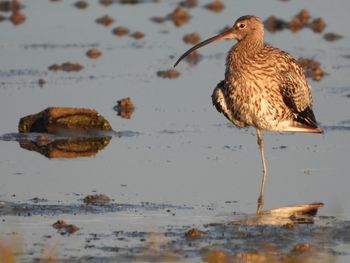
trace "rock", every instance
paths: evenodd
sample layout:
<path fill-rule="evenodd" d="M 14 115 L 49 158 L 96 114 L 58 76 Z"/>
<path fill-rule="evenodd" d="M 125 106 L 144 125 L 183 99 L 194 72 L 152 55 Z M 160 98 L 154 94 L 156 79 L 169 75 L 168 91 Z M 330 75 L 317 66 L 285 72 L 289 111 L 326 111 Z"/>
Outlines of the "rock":
<path fill-rule="evenodd" d="M 61 70 L 63 71 L 70 72 L 75 71 L 79 71 L 84 68 L 82 67 L 84 66 L 79 65 L 81 64 L 75 63 L 66 62 L 61 65 Z"/>
<path fill-rule="evenodd" d="M 222 2 L 221 0 L 214 0 L 214 1 L 204 6 L 207 9 L 213 12 L 219 13 L 220 12 L 225 8 L 225 6 Z"/>
<path fill-rule="evenodd" d="M 58 64 L 54 64 L 48 67 L 49 70 L 52 71 L 59 71 L 72 72 L 76 71 L 75 72 L 79 71 L 83 69 L 83 66 L 77 63 L 66 62 L 60 65 Z"/>
<path fill-rule="evenodd" d="M 318 18 L 313 20 L 314 21 L 309 22 L 311 16 L 309 11 L 306 9 L 302 9 L 299 13 L 294 16 L 290 22 L 288 22 L 282 19 L 276 18 L 275 16 L 271 16 L 267 19 L 264 22 L 265 28 L 270 32 L 274 32 L 288 28 L 293 32 L 297 32 L 306 27 L 310 27 L 313 31 L 318 33 L 323 32 L 324 29 L 326 25 L 322 18 Z"/>
<path fill-rule="evenodd" d="M 297 61 L 300 66 L 303 67 L 304 70 L 307 77 L 311 78 L 316 81 L 318 81 L 322 79 L 324 75 L 324 71 L 322 70 L 320 66 L 320 62 L 312 59 L 300 58 Z"/>
<path fill-rule="evenodd" d="M 81 9 L 86 9 L 88 7 L 88 3 L 85 1 L 78 1 L 74 4 L 76 8 Z"/>
<path fill-rule="evenodd" d="M 119 26 L 115 28 L 112 31 L 112 33 L 118 36 L 123 36 L 128 34 L 129 33 L 129 29 L 125 27 Z"/>
<path fill-rule="evenodd" d="M 172 79 L 177 78 L 181 75 L 180 74 L 177 70 L 173 69 L 169 69 L 169 70 L 162 71 L 158 71 L 157 74 L 159 77 Z"/>
<path fill-rule="evenodd" d="M 202 237 L 203 236 L 203 232 L 195 228 L 193 228 L 191 229 L 187 231 L 186 230 L 185 237 L 188 239 L 197 239 Z"/>
<path fill-rule="evenodd" d="M 307 9 L 303 9 L 294 17 L 298 19 L 303 26 L 306 26 L 309 21 L 310 17 L 311 17 L 310 13 Z"/>
<path fill-rule="evenodd" d="M 289 29 L 293 32 L 297 32 L 301 30 L 305 25 L 302 22 L 298 17 L 294 17 L 289 23 Z"/>
<path fill-rule="evenodd" d="M 266 29 L 267 30 L 272 33 L 278 31 L 280 31 L 288 27 L 288 22 L 285 21 L 285 20 L 277 18 L 274 16 L 270 16 L 264 21 L 264 25 Z"/>
<path fill-rule="evenodd" d="M 141 39 L 144 38 L 145 34 L 139 31 L 137 31 L 133 33 L 130 35 L 132 38 L 139 40 L 137 39 Z"/>
<path fill-rule="evenodd" d="M 108 196 L 101 194 L 97 194 L 93 195 L 88 195 L 83 199 L 84 203 L 90 205 L 90 204 L 94 205 L 103 204 L 110 202 L 110 198 Z"/>
<path fill-rule="evenodd" d="M 106 26 L 107 26 L 111 25 L 114 21 L 115 20 L 111 17 L 107 15 L 104 16 L 100 18 L 96 19 L 96 23 Z"/>
<path fill-rule="evenodd" d="M 52 228 L 59 229 L 57 230 L 64 228 L 66 226 L 66 222 L 63 220 L 57 220 L 52 226 L 54 227 Z"/>
<path fill-rule="evenodd" d="M 79 229 L 76 225 L 72 224 L 69 224 L 65 226 L 65 231 L 70 234 L 72 234 L 78 231 Z"/>
<path fill-rule="evenodd" d="M 189 22 L 189 21 L 191 17 L 187 11 L 187 10 L 181 7 L 177 7 L 173 12 L 169 14 L 165 17 L 161 17 L 155 16 L 157 17 L 152 17 L 151 20 L 152 21 L 156 23 L 163 23 L 164 21 L 171 20 L 175 25 L 175 26 L 179 27 Z"/>
<path fill-rule="evenodd" d="M 78 231 L 80 229 L 75 225 L 71 224 L 67 224 L 64 220 L 57 220 L 52 226 L 56 229 L 62 234 L 72 234 Z"/>
<path fill-rule="evenodd" d="M 326 26 L 326 24 L 322 18 L 317 18 L 315 19 L 310 23 L 310 27 L 314 32 L 318 33 L 322 33 L 324 30 Z"/>
<path fill-rule="evenodd" d="M 117 105 L 114 108 L 114 110 L 116 110 L 119 116 L 126 119 L 130 119 L 135 109 L 135 108 L 130 98 L 128 97 L 129 98 L 124 98 L 120 100 L 117 101 Z"/>
<path fill-rule="evenodd" d="M 101 51 L 95 48 L 91 49 L 86 52 L 86 54 L 89 58 L 96 59 L 100 57 L 102 53 L 101 52 Z"/>
<path fill-rule="evenodd" d="M 200 39 L 201 41 L 200 35 L 196 32 L 187 34 L 183 37 L 183 41 L 188 44 L 195 44 L 199 43 Z"/>
<path fill-rule="evenodd" d="M 18 128 L 20 133 L 36 132 L 41 133 L 49 133 L 70 132 L 74 131 L 88 133 L 99 131 L 113 131 L 108 121 L 96 111 L 92 109 L 79 108 L 59 107 L 50 107 L 36 114 L 31 115 L 21 118 L 19 124 Z"/>
<path fill-rule="evenodd" d="M 23 14 L 18 10 L 19 11 L 14 11 L 10 17 L 9 19 L 15 26 L 16 24 L 16 26 L 21 24 L 25 22 L 26 20 L 26 16 Z"/>
<path fill-rule="evenodd" d="M 184 8 L 178 7 L 175 10 L 166 17 L 171 20 L 172 20 L 175 25 L 179 27 L 189 22 L 190 18 L 191 18 L 189 14 Z"/>

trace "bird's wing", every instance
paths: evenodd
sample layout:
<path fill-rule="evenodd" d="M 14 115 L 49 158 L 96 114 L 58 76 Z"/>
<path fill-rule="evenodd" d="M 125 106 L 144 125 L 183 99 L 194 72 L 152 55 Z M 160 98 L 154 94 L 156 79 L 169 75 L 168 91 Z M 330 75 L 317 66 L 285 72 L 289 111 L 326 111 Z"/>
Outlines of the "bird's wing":
<path fill-rule="evenodd" d="M 218 83 L 216 88 L 214 90 L 212 96 L 212 101 L 218 112 L 223 113 L 225 117 L 235 125 L 238 127 L 242 128 L 246 126 L 248 126 L 247 125 L 234 116 L 233 112 L 227 104 L 226 97 L 226 91 L 225 82 L 224 80 L 219 83 Z"/>
<path fill-rule="evenodd" d="M 312 110 L 312 106 L 313 102 L 311 92 L 311 86 L 307 82 L 304 71 L 293 57 L 287 53 L 285 54 L 286 62 L 283 68 L 281 68 L 281 84 L 280 89 L 283 100 L 296 117 L 296 121 L 302 123 L 311 127 L 316 128 L 317 124 L 314 114 Z"/>

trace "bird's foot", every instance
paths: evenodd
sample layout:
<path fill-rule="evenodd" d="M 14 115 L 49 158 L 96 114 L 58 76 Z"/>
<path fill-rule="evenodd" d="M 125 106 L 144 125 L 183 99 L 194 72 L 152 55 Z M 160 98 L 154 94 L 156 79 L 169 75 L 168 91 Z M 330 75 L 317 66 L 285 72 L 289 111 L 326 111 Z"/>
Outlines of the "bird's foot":
<path fill-rule="evenodd" d="M 262 196 L 259 196 L 258 200 L 258 204 L 256 213 L 259 214 L 261 214 L 263 207 L 264 203 L 263 198 Z"/>

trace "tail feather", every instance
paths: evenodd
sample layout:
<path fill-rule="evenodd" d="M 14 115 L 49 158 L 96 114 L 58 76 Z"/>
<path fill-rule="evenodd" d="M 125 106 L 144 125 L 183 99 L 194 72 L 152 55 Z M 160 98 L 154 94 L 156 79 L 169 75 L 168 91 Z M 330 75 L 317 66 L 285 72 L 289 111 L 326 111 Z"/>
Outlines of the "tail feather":
<path fill-rule="evenodd" d="M 313 128 L 317 128 L 317 122 L 314 114 L 312 109 L 310 107 L 306 107 L 303 111 L 297 113 L 295 121 L 308 127 Z"/>
<path fill-rule="evenodd" d="M 290 132 L 295 132 L 312 133 L 319 133 L 321 134 L 325 132 L 321 129 L 317 127 L 318 128 L 302 127 L 295 126 L 293 127 L 289 127 L 283 130 L 283 131 Z"/>
<path fill-rule="evenodd" d="M 279 129 L 280 131 L 289 132 L 295 132 L 312 133 L 324 133 L 324 132 L 321 128 L 304 124 L 297 121 L 289 121 L 291 122 L 283 123 Z"/>
<path fill-rule="evenodd" d="M 299 112 L 295 115 L 295 120 L 290 123 L 287 126 L 285 131 L 297 132 L 318 133 L 323 133 L 323 130 L 318 127 L 317 122 L 315 116 L 311 107 L 306 107 L 303 111 Z"/>

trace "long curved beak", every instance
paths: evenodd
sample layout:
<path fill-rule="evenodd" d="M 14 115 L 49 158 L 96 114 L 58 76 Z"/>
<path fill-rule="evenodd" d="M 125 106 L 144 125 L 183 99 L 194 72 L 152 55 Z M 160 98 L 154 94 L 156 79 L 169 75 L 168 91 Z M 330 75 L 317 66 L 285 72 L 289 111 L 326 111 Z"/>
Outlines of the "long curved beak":
<path fill-rule="evenodd" d="M 195 50 L 204 46 L 210 43 L 223 39 L 230 39 L 235 38 L 234 31 L 233 33 L 233 28 L 231 28 L 226 31 L 222 33 L 208 39 L 203 41 L 198 44 L 194 46 L 183 54 L 180 57 L 176 62 L 174 65 L 174 67 L 176 67 L 180 61 Z"/>

